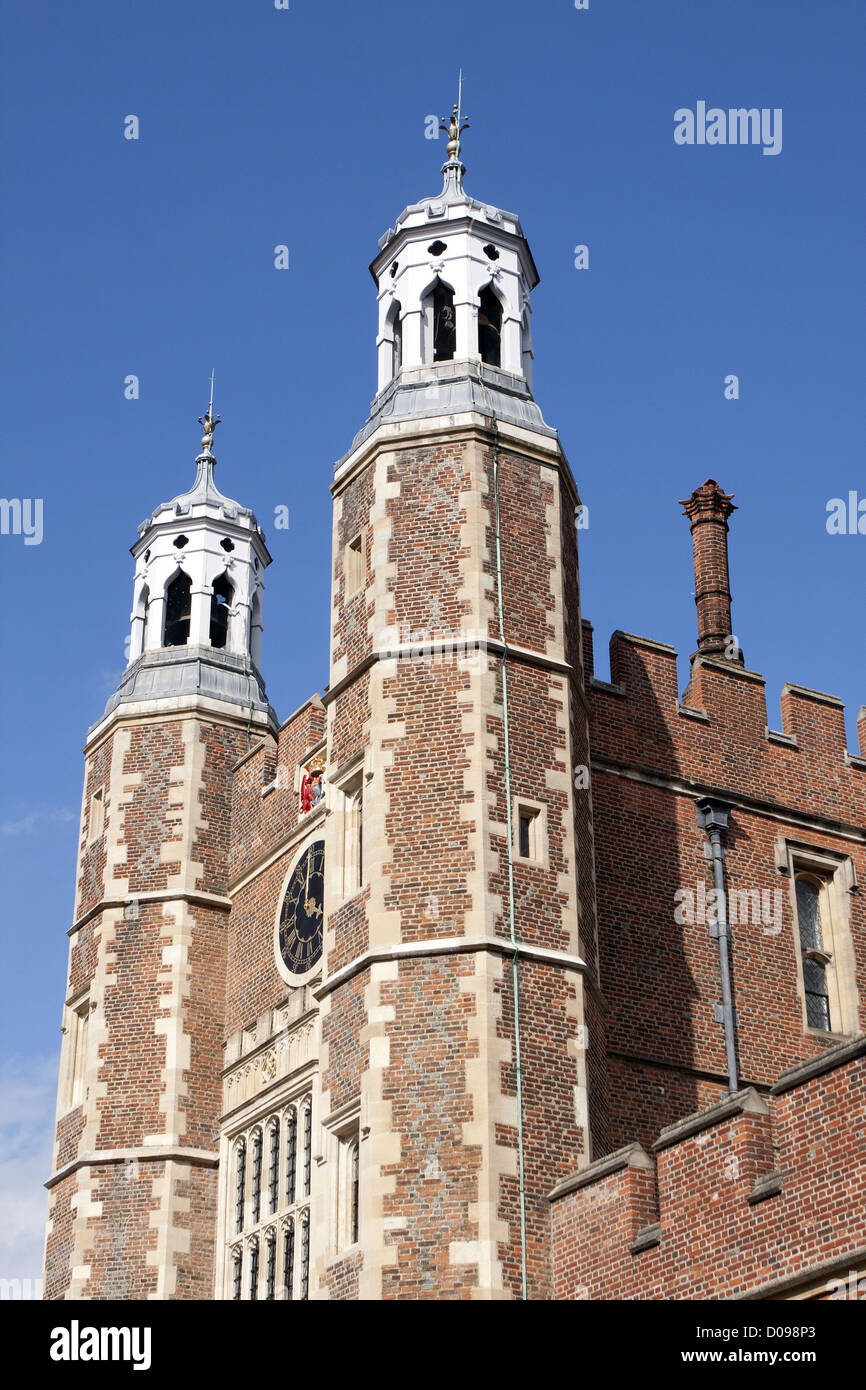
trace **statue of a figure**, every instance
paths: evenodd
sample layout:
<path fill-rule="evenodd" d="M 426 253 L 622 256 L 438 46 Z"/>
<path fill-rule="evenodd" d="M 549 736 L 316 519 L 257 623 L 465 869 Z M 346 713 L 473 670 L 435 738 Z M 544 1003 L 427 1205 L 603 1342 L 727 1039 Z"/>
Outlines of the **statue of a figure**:
<path fill-rule="evenodd" d="M 318 805 L 324 797 L 325 790 L 324 781 L 324 774 L 322 769 L 309 766 L 304 771 L 301 784 L 301 813 L 305 814 Z"/>
<path fill-rule="evenodd" d="M 447 146 L 448 159 L 455 159 L 458 151 L 460 137 L 465 129 L 469 128 L 469 121 L 464 121 L 461 125 L 458 118 L 458 104 L 455 102 L 452 115 L 446 124 L 446 118 L 443 117 L 439 128 L 448 134 L 449 138 Z"/>
<path fill-rule="evenodd" d="M 213 441 L 213 436 L 215 428 L 221 421 L 219 415 L 212 414 L 212 406 L 209 405 L 207 412 L 198 420 L 203 429 L 202 446 L 203 450 L 209 451 Z"/>

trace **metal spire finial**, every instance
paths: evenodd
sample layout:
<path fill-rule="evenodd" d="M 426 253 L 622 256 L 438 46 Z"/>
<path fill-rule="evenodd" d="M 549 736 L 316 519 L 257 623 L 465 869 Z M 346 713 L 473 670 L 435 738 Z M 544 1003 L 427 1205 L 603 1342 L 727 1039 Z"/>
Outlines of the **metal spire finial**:
<path fill-rule="evenodd" d="M 207 412 L 199 420 L 203 430 L 202 445 L 203 452 L 210 453 L 213 440 L 214 430 L 221 421 L 219 416 L 214 414 L 213 406 L 215 370 L 212 370 L 210 384 L 210 399 Z"/>
<path fill-rule="evenodd" d="M 440 129 L 446 132 L 449 137 L 447 148 L 448 159 L 459 164 L 461 143 L 460 137 L 465 129 L 469 128 L 469 122 L 463 119 L 462 106 L 462 68 L 458 78 L 458 101 L 454 104 L 452 116 L 448 119 L 443 117 L 440 123 Z"/>

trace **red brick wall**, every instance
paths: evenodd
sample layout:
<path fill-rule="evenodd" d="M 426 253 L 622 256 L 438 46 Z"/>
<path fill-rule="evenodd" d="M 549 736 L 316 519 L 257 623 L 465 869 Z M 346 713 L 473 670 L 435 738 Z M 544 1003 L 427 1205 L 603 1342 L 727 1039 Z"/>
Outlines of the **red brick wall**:
<path fill-rule="evenodd" d="M 781 891 L 782 922 L 733 924 L 732 967 L 742 1084 L 770 1085 L 780 1071 L 838 1041 L 805 1030 L 797 980 L 798 940 L 787 879 L 776 870 L 774 847 L 779 836 L 850 858 L 861 883 L 866 872 L 866 771 L 845 761 L 844 727 L 839 704 L 788 691 L 783 699 L 784 731 L 797 734 L 797 748 L 775 743 L 766 737 L 767 717 L 762 680 L 734 664 L 697 663 L 683 702 L 707 712 L 707 721 L 678 714 L 676 658 L 671 650 L 616 634 L 611 644 L 611 677 L 624 691 L 591 686 L 594 817 L 602 989 L 612 1009 L 608 1021 L 610 1149 L 637 1139 L 651 1144 L 662 1126 L 711 1102 L 726 1089 L 724 1035 L 712 1012 L 721 995 L 717 944 L 704 923 L 678 924 L 674 918 L 676 890 L 714 884 L 704 853 L 705 833 L 696 826 L 695 799 L 708 791 L 745 802 L 732 808 L 726 841 L 728 890 Z M 857 959 L 859 1000 L 866 1001 L 866 901 L 850 895 L 850 926 Z"/>
<path fill-rule="evenodd" d="M 183 1082 L 179 1143 L 215 1153 L 221 1106 L 222 1045 L 225 1019 L 226 913 L 199 903 L 136 901 L 139 894 L 166 890 L 181 864 L 184 817 L 201 815 L 189 853 L 202 867 L 193 889 L 222 896 L 228 887 L 231 770 L 246 743 L 241 730 L 200 719 L 195 728 L 204 749 L 203 782 L 196 807 L 185 805 L 186 784 L 171 771 L 188 761 L 180 720 L 150 720 L 131 726 L 123 767 L 125 805 L 111 806 L 107 784 L 113 756 L 119 756 L 114 733 L 88 757 L 86 788 L 106 785 L 105 832 L 94 844 L 83 843 L 78 911 L 82 913 L 119 894 L 135 900 L 109 929 L 100 911 L 81 927 L 72 942 L 69 989 L 74 994 L 93 982 L 100 963 L 107 974 L 92 996 L 91 1028 L 103 1036 L 97 1072 L 90 1066 L 88 1105 L 96 1107 L 97 1126 L 89 1141 L 97 1150 L 134 1148 L 166 1129 L 163 1074 L 167 1058 L 165 1033 L 159 1027 L 172 997 L 172 971 L 162 956 L 182 911 L 191 922 L 187 974 L 179 1004 L 192 1051 Z M 87 1294 L 94 1297 L 144 1297 L 155 1289 L 156 1272 L 144 1259 L 158 1237 L 149 1220 L 159 1201 L 153 1183 L 166 1175 L 163 1162 L 139 1161 L 86 1166 L 57 1185 L 48 1199 L 54 1222 L 46 1259 L 48 1297 L 60 1296 L 68 1286 L 72 1245 L 71 1194 L 91 1176 L 94 1200 L 102 1202 L 102 1217 L 92 1222 L 94 1250 L 85 1256 L 92 1269 Z M 173 1166 L 175 1194 L 190 1200 L 190 1212 L 177 1214 L 177 1224 L 191 1227 L 192 1251 L 174 1256 L 178 1298 L 212 1296 L 216 1205 L 216 1169 Z M 58 1165 L 83 1157 L 84 1108 L 62 1115 L 58 1124 Z M 110 882 L 104 881 L 108 837 L 127 849 Z M 162 846 L 177 842 L 177 859 L 164 857 Z"/>
<path fill-rule="evenodd" d="M 232 827 L 229 877 L 238 879 L 298 831 L 301 821 L 297 769 L 311 749 L 321 742 L 325 728 L 325 712 L 319 697 L 314 697 L 280 728 L 277 750 L 264 746 L 242 759 L 234 770 L 232 790 Z M 287 852 L 234 893 L 228 926 L 225 1036 L 248 1025 L 267 1009 L 284 1003 L 289 988 L 277 969 L 274 948 L 274 921 L 281 889 L 292 856 Z M 275 779 L 277 786 L 262 797 L 263 785 Z"/>
<path fill-rule="evenodd" d="M 866 1102 L 866 1049 L 862 1040 L 846 1062 L 768 1098 L 770 1114 L 736 1113 L 658 1150 L 647 1168 L 623 1167 L 552 1202 L 557 1299 L 716 1299 L 752 1294 L 777 1281 L 808 1279 L 810 1270 L 859 1251 L 866 1245 L 866 1132 L 862 1123 Z M 747 1200 L 761 1178 L 776 1170 L 781 1176 L 781 1191 L 753 1204 Z M 635 1254 L 629 1248 L 639 1230 L 658 1222 L 660 1242 Z"/>
<path fill-rule="evenodd" d="M 327 1267 L 324 1283 L 329 1301 L 358 1300 L 358 1279 L 362 1258 L 361 1253 L 355 1253 L 334 1262 Z"/>
<path fill-rule="evenodd" d="M 382 697 L 400 727 L 386 740 L 385 911 L 400 913 L 400 941 L 412 944 L 465 934 L 479 843 L 464 812 L 481 810 L 464 786 L 464 772 L 488 757 L 480 735 L 496 738 L 484 789 L 492 829 L 483 850 L 492 868 L 484 889 L 499 906 L 490 925 L 499 937 L 508 936 L 508 847 L 500 829 L 507 819 L 501 661 L 490 653 L 491 698 L 472 732 L 473 680 L 450 656 L 402 660 L 383 678 Z M 450 1263 L 450 1245 L 475 1240 L 480 1150 L 463 1142 L 463 1127 L 477 1118 L 466 1080 L 466 1061 L 478 1055 L 476 996 L 465 987 L 476 975 L 475 957 L 470 954 L 399 960 L 397 979 L 377 986 L 379 1005 L 394 1005 L 383 1097 L 391 1103 L 391 1127 L 400 1137 L 400 1161 L 385 1170 L 395 1190 L 384 1198 L 384 1216 L 392 1225 L 396 1264 L 383 1272 L 385 1298 L 466 1297 L 478 1281 L 477 1267 Z M 559 575 L 555 554 L 548 551 L 555 502 L 562 511 L 554 542 L 561 549 L 566 658 L 575 664 L 574 678 L 511 658 L 508 666 L 512 795 L 546 803 L 547 863 L 514 865 L 516 932 L 520 942 L 565 952 L 575 947 L 562 918 L 570 900 L 563 879 L 575 861 L 567 794 L 549 784 L 548 774 L 571 781 L 574 761 L 589 763 L 586 714 L 581 702 L 580 625 L 573 495 L 554 469 L 509 448 L 500 448 L 499 471 L 507 641 L 546 655 L 555 646 Z M 464 587 L 466 492 L 474 483 L 472 451 L 481 448 L 484 567 L 487 601 L 496 602 L 493 452 L 489 443 L 453 439 L 434 445 L 398 449 L 388 461 L 390 541 L 382 562 L 393 566 L 387 620 L 404 640 L 426 641 L 472 628 Z M 549 1188 L 587 1156 L 588 1140 L 575 1119 L 575 977 L 547 964 L 523 960 L 519 971 L 524 1077 L 528 1271 L 531 1296 L 544 1297 L 551 1289 Z M 333 1109 L 353 1098 L 366 1064 L 366 970 L 333 992 L 323 1027 L 330 1063 L 324 1082 Z M 338 538 L 334 659 L 347 656 L 348 672 L 367 652 L 354 615 L 344 610 L 342 547 L 371 516 L 370 469 L 341 488 L 342 516 Z M 364 748 L 372 689 L 369 672 L 361 671 L 333 701 L 329 765 L 339 765 Z M 590 797 L 585 792 L 573 811 L 578 837 L 581 950 L 590 964 L 596 959 Z M 510 1232 L 498 1251 L 510 1290 L 520 1296 L 519 1210 L 516 1178 L 498 1180 L 499 1215 Z M 329 974 L 365 949 L 364 896 L 330 921 Z M 505 961 L 498 987 L 503 1015 L 492 1030 L 513 1047 L 514 1019 L 510 963 Z M 602 1050 L 590 1101 L 602 1137 L 604 1091 Z M 501 1095 L 516 1095 L 514 1056 L 500 1071 Z M 496 1144 L 516 1150 L 516 1126 L 497 1126 Z M 601 1014 L 590 1004 L 590 1035 L 603 1039 Z M 498 640 L 499 624 L 494 616 L 487 633 Z"/>

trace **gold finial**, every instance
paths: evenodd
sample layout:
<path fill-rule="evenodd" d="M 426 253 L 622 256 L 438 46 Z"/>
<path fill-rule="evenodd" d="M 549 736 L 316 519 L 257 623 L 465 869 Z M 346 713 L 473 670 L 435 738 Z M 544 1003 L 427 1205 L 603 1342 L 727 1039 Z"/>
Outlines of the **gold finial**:
<path fill-rule="evenodd" d="M 204 452 L 210 452 L 213 441 L 214 430 L 221 421 L 219 416 L 214 414 L 213 406 L 214 386 L 214 379 L 215 373 L 212 369 L 210 389 L 210 399 L 207 413 L 198 419 L 203 429 L 202 448 Z"/>
<path fill-rule="evenodd" d="M 464 121 L 462 115 L 462 68 L 459 73 L 458 84 L 458 100 L 454 105 L 452 115 L 449 119 L 443 117 L 439 128 L 449 135 L 447 147 L 448 160 L 459 161 L 460 155 L 460 137 L 465 129 L 469 128 L 468 120 Z"/>

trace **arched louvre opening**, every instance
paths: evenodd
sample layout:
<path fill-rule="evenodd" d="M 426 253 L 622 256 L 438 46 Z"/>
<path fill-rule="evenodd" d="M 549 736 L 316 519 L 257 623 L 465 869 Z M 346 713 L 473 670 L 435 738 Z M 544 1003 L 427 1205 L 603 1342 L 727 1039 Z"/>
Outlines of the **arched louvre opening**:
<path fill-rule="evenodd" d="M 390 324 L 391 328 L 392 354 L 392 377 L 396 377 L 402 366 L 402 355 L 403 355 L 401 306 L 399 302 L 395 301 L 391 314 Z"/>
<path fill-rule="evenodd" d="M 173 577 L 166 590 L 164 636 L 163 645 L 167 647 L 186 645 L 189 639 L 191 607 L 191 580 L 188 574 L 182 572 Z"/>
<path fill-rule="evenodd" d="M 140 641 L 140 646 L 142 650 L 147 646 L 147 629 L 150 606 L 150 588 L 146 582 L 140 590 L 134 613 L 135 618 L 141 622 Z"/>
<path fill-rule="evenodd" d="M 253 599 L 250 623 L 250 653 L 253 663 L 258 667 L 261 663 L 261 645 L 263 625 L 262 620 L 262 603 L 260 590 L 257 589 Z"/>
<path fill-rule="evenodd" d="M 478 332 L 478 348 L 482 361 L 488 365 L 501 366 L 501 348 L 502 306 L 497 296 L 489 285 L 481 290 L 479 297 Z"/>
<path fill-rule="evenodd" d="M 456 323 L 453 292 L 438 278 L 428 298 L 428 311 L 432 316 L 432 342 L 434 363 L 454 359 L 456 345 Z"/>
<path fill-rule="evenodd" d="M 210 642 L 212 647 L 216 649 L 224 649 L 227 643 L 230 608 L 234 590 L 226 575 L 222 574 L 214 582 L 211 600 L 210 623 Z"/>

